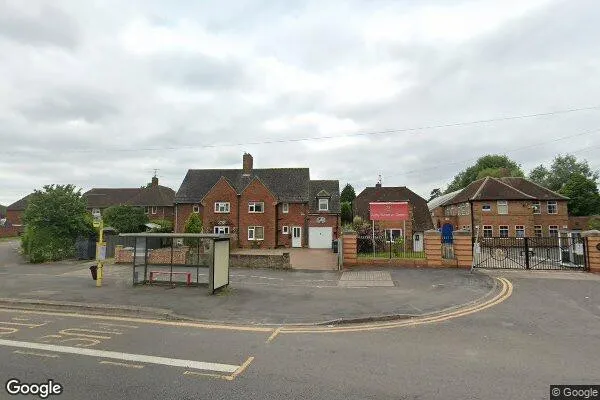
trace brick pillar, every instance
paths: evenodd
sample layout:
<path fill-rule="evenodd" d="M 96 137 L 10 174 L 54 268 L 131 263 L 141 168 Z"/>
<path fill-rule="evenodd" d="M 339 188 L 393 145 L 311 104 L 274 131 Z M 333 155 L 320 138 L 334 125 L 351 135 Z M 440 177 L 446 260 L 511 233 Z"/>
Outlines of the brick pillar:
<path fill-rule="evenodd" d="M 472 239 L 471 232 L 467 230 L 458 230 L 453 232 L 453 239 L 454 253 L 459 268 L 471 268 L 473 260 L 473 256 Z"/>
<path fill-rule="evenodd" d="M 347 232 L 349 231 L 343 233 L 342 239 L 343 257 L 343 266 L 355 264 L 357 263 L 357 236 L 356 232 Z"/>
<path fill-rule="evenodd" d="M 587 252 L 586 256 L 588 261 L 589 271 L 593 273 L 600 273 L 600 231 L 595 230 L 587 231 L 581 233 L 583 237 L 587 238 Z"/>
<path fill-rule="evenodd" d="M 441 237 L 441 233 L 436 230 L 427 230 L 424 235 L 425 255 L 427 262 L 428 266 L 436 267 L 440 267 L 442 264 Z"/>

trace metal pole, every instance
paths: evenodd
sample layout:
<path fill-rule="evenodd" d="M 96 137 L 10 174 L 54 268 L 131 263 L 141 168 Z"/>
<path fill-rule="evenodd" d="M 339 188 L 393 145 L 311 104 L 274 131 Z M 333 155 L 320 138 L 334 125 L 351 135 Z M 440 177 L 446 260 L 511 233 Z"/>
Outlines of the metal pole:
<path fill-rule="evenodd" d="M 405 257 L 406 249 L 406 222 L 404 219 L 403 224 L 403 251 Z"/>
<path fill-rule="evenodd" d="M 374 220 L 372 220 L 372 240 L 373 256 L 375 259 L 375 239 L 374 224 Z"/>
<path fill-rule="evenodd" d="M 170 264 L 170 283 L 172 284 L 173 266 L 173 238 L 171 238 L 171 247 Z"/>
<path fill-rule="evenodd" d="M 100 220 L 99 231 L 99 240 L 96 247 L 97 270 L 97 277 L 96 284 L 97 288 L 102 286 L 103 272 L 103 262 L 100 258 L 100 252 L 102 247 L 103 241 L 103 222 L 104 221 Z"/>

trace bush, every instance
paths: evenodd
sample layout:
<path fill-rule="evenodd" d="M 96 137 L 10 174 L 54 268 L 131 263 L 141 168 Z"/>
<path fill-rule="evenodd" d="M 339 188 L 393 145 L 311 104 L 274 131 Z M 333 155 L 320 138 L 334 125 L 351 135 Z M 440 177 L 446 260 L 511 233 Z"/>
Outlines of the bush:
<path fill-rule="evenodd" d="M 52 228 L 27 228 L 22 237 L 22 242 L 23 250 L 29 262 L 34 263 L 40 263 L 50 261 L 55 261 L 74 257 L 75 253 L 75 244 L 73 239 L 65 236 L 56 235 Z"/>
<path fill-rule="evenodd" d="M 187 233 L 202 233 L 203 229 L 202 221 L 197 213 L 192 213 L 185 223 L 184 232 Z M 199 243 L 197 238 L 185 238 L 184 241 L 185 245 L 190 246 L 195 246 Z"/>
<path fill-rule="evenodd" d="M 169 233 L 173 232 L 173 224 L 171 221 L 167 220 L 153 220 L 149 222 L 159 225 L 161 227 L 152 229 L 152 232 L 159 233 Z"/>
<path fill-rule="evenodd" d="M 108 207 L 103 213 L 104 226 L 109 226 L 115 229 L 121 233 L 136 233 L 145 231 L 144 224 L 148 223 L 148 218 L 143 208 L 124 205 Z"/>

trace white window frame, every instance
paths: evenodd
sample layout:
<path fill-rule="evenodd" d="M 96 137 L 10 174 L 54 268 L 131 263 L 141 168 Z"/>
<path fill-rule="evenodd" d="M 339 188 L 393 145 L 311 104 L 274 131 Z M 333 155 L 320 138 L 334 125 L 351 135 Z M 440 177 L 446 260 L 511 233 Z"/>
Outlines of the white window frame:
<path fill-rule="evenodd" d="M 510 234 L 510 227 L 507 225 L 500 225 L 499 227 L 498 234 L 499 232 L 499 237 L 506 238 L 508 238 Z M 504 231 L 506 231 L 506 236 L 503 236 L 502 233 Z M 505 228 L 507 229 L 502 229 Z"/>
<path fill-rule="evenodd" d="M 214 226 L 213 231 L 214 234 L 229 234 L 230 232 L 230 227 L 228 226 Z"/>
<path fill-rule="evenodd" d="M 498 202 L 497 200 L 497 211 L 498 215 L 508 215 L 509 211 L 508 201 L 499 200 Z M 501 212 L 501 211 L 505 211 L 506 212 Z"/>
<path fill-rule="evenodd" d="M 493 226 L 491 225 L 484 225 L 483 228 L 482 232 L 484 238 L 489 238 L 493 237 Z M 488 236 L 486 235 L 486 231 L 489 231 L 490 233 L 490 235 Z"/>
<path fill-rule="evenodd" d="M 252 201 L 248 203 L 248 213 L 264 213 L 265 208 L 264 206 L 264 202 L 258 201 Z M 256 211 L 257 207 L 257 205 L 259 205 L 261 210 L 260 211 Z"/>
<path fill-rule="evenodd" d="M 491 204 L 482 204 L 482 212 L 491 212 Z"/>
<path fill-rule="evenodd" d="M 144 206 L 144 212 L 145 214 L 149 214 L 150 210 L 150 206 Z"/>
<path fill-rule="evenodd" d="M 537 225 L 535 226 L 534 227 L 534 236 L 537 237 L 543 237 L 543 227 L 541 225 Z"/>
<path fill-rule="evenodd" d="M 532 203 L 533 213 L 533 214 L 537 215 L 541 214 L 541 205 L 540 201 L 535 201 Z"/>
<path fill-rule="evenodd" d="M 318 210 L 321 211 L 329 211 L 329 199 L 327 198 L 319 198 L 318 201 Z M 325 208 L 322 208 L 322 205 L 325 205 Z"/>
<path fill-rule="evenodd" d="M 264 240 L 264 227 L 262 226 L 249 226 L 248 229 L 248 240 L 255 240 L 259 241 Z M 257 228 L 260 228 L 262 231 L 262 238 L 257 238 L 256 235 Z"/>
<path fill-rule="evenodd" d="M 557 215 L 558 213 L 558 206 L 557 201 L 547 201 L 547 213 L 551 215 Z M 551 213 L 550 208 L 552 205 L 554 208 L 554 212 L 552 212 Z"/>
<path fill-rule="evenodd" d="M 101 214 L 101 210 L 98 208 L 93 208 L 92 211 L 92 215 L 94 216 L 98 215 L 99 217 Z"/>
<path fill-rule="evenodd" d="M 548 229 L 548 233 L 550 237 L 558 237 L 559 235 L 559 229 L 558 225 L 549 225 Z M 556 233 L 554 236 L 552 233 L 552 231 L 555 231 Z"/>
<path fill-rule="evenodd" d="M 217 213 L 230 213 L 230 202 L 215 202 L 214 205 L 214 212 Z"/>
<path fill-rule="evenodd" d="M 200 206 L 198 204 L 194 204 L 192 210 L 193 213 L 199 213 L 200 209 Z"/>
<path fill-rule="evenodd" d="M 525 226 L 519 225 L 515 225 L 515 236 L 518 238 L 524 238 L 525 236 L 526 231 Z M 523 234 L 519 235 L 519 233 L 520 232 Z"/>
<path fill-rule="evenodd" d="M 289 234 L 289 226 L 285 225 L 283 226 L 282 227 L 282 234 Z"/>
<path fill-rule="evenodd" d="M 401 238 L 403 237 L 402 230 L 402 228 L 388 228 L 390 229 L 385 229 L 385 237 L 386 243 L 392 243 L 394 242 L 394 231 L 398 231 L 398 235 L 396 236 L 395 237 L 396 239 Z"/>
<path fill-rule="evenodd" d="M 289 203 L 282 203 L 282 213 L 286 214 L 289 213 Z"/>

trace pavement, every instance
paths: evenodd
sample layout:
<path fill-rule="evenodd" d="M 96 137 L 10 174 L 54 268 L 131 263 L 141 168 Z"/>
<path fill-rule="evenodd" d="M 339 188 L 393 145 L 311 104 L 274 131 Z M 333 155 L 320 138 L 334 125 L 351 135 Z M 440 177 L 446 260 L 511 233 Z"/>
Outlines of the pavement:
<path fill-rule="evenodd" d="M 194 287 L 159 285 L 132 286 L 132 274 L 130 265 L 106 265 L 102 288 L 96 287 L 87 267 L 93 263 L 65 262 L 36 265 L 21 262 L 0 266 L 0 304 L 24 307 L 40 307 L 53 308 L 67 306 L 93 312 L 123 313 L 160 318 L 176 318 L 235 324 L 267 324 L 272 325 L 295 324 L 332 324 L 417 317 L 475 302 L 490 294 L 495 288 L 494 279 L 482 274 L 472 274 L 465 270 L 423 269 L 412 269 L 348 271 L 283 271 L 263 269 L 232 269 L 230 273 L 231 285 L 218 295 L 209 295 L 206 286 Z M 199 277 L 206 282 L 208 271 L 204 270 Z M 4 252 L 11 251 L 4 243 Z"/>

